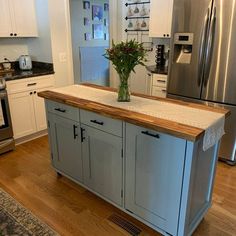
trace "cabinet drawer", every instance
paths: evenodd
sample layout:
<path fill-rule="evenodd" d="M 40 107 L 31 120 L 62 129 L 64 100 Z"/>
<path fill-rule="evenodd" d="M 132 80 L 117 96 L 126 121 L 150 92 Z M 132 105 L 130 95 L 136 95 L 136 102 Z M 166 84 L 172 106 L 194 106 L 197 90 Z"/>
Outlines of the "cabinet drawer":
<path fill-rule="evenodd" d="M 54 86 L 54 76 L 52 75 L 46 75 L 48 76 L 43 76 L 35 77 L 24 79 L 11 81 L 7 81 L 7 88 L 8 94 L 12 94 L 15 93 L 28 91 L 41 88 L 50 87 Z"/>
<path fill-rule="evenodd" d="M 83 110 L 81 110 L 80 113 L 81 123 L 85 124 L 89 126 L 94 127 L 103 131 L 113 134 L 117 136 L 122 137 L 122 121 L 116 120 L 111 118 L 105 117 L 96 113 L 91 112 Z"/>
<path fill-rule="evenodd" d="M 167 86 L 167 76 L 165 75 L 161 75 L 153 74 L 153 86 L 157 86 L 166 88 Z"/>
<path fill-rule="evenodd" d="M 152 96 L 154 96 L 166 98 L 166 89 L 161 87 L 154 87 L 153 85 L 152 90 Z"/>
<path fill-rule="evenodd" d="M 70 106 L 60 103 L 52 101 L 47 100 L 46 103 L 47 111 L 60 116 L 66 118 L 73 120 L 77 122 L 79 122 L 79 109 L 74 107 Z"/>

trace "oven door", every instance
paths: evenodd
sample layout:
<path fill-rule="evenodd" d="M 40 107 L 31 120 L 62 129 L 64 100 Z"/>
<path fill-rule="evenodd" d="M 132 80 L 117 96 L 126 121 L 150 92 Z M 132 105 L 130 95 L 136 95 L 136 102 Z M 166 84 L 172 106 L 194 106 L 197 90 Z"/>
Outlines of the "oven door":
<path fill-rule="evenodd" d="M 0 141 L 11 138 L 13 137 L 13 133 L 12 128 L 10 116 L 9 106 L 8 102 L 7 93 L 4 89 L 3 91 L 0 91 Z"/>

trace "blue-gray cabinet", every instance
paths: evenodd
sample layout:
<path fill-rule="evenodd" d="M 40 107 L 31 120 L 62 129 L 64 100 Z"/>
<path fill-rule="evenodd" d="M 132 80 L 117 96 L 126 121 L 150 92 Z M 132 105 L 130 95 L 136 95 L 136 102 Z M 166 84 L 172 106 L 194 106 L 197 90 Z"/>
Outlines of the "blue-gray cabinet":
<path fill-rule="evenodd" d="M 187 236 L 192 234 L 204 216 L 211 205 L 212 191 L 217 160 L 218 144 L 204 152 L 202 148 L 203 137 L 193 142 L 132 124 L 88 111 L 53 101 L 46 100 L 49 137 L 52 156 L 52 164 L 56 171 L 69 177 L 83 186 L 121 209 L 164 235 Z"/>
<path fill-rule="evenodd" d="M 122 195 L 123 191 L 122 187 L 123 177 L 123 159 L 122 138 L 105 132 L 92 127 L 81 124 L 82 134 L 82 154 L 83 158 L 84 180 L 84 184 L 94 191 L 113 202 L 120 206 L 122 205 Z"/>
<path fill-rule="evenodd" d="M 81 153 L 81 143 L 80 139 L 81 135 L 80 124 L 77 122 L 60 116 L 52 113 L 48 113 L 49 129 L 50 130 L 49 134 L 50 142 L 52 153 L 52 163 L 55 168 L 60 171 L 74 179 L 80 182 L 83 182 L 82 156 Z"/>
<path fill-rule="evenodd" d="M 152 224 L 156 225 L 166 231 L 170 234 L 175 235 L 177 234 L 180 200 L 183 175 L 186 142 L 185 140 L 168 135 L 160 133 L 130 124 L 126 124 L 126 160 L 125 183 L 125 208 Z"/>

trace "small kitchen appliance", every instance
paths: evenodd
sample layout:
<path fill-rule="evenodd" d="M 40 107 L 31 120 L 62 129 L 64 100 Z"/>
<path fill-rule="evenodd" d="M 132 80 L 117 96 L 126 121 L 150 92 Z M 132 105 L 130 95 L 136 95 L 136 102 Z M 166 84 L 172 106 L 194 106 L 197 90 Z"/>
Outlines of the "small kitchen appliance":
<path fill-rule="evenodd" d="M 32 68 L 32 64 L 31 57 L 28 55 L 21 55 L 19 58 L 19 66 L 21 70 L 31 70 Z"/>
<path fill-rule="evenodd" d="M 163 45 L 157 45 L 156 48 L 156 57 L 155 55 L 156 59 L 156 65 L 157 67 L 164 66 L 165 64 L 165 60 L 164 56 L 165 50 L 165 46 Z"/>

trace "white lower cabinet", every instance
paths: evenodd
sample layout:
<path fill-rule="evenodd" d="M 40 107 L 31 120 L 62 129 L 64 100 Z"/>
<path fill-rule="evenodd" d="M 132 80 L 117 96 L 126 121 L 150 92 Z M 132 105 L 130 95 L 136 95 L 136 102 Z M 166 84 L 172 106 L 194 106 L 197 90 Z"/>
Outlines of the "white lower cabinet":
<path fill-rule="evenodd" d="M 13 127 L 14 137 L 17 138 L 25 136 L 33 133 L 36 131 L 36 127 L 34 105 L 34 100 L 33 96 L 30 92 L 26 91 L 28 92 L 24 92 L 8 95 L 9 100 L 11 117 Z M 45 124 L 46 126 L 46 121 Z"/>
<path fill-rule="evenodd" d="M 42 76 L 38 78 L 23 79 L 18 81 L 11 81 L 7 82 L 7 88 L 9 101 L 10 111 L 12 123 L 14 136 L 15 139 L 21 138 L 26 136 L 46 129 L 47 128 L 45 108 L 44 99 L 39 97 L 38 97 L 37 93 L 43 90 L 46 90 L 52 88 L 54 83 L 52 76 Z"/>
<path fill-rule="evenodd" d="M 150 223 L 168 232 L 169 234 L 176 235 L 179 216 L 179 210 L 184 163 L 186 141 L 185 140 L 168 135 L 160 133 L 130 124 L 126 124 L 126 150 L 125 193 L 125 208 Z"/>
<path fill-rule="evenodd" d="M 123 190 L 122 185 L 123 163 L 122 138 L 82 124 L 82 140 L 82 150 L 84 169 L 84 184 L 86 185 L 94 191 L 118 205 L 121 206 L 122 204 L 122 194 Z"/>
<path fill-rule="evenodd" d="M 157 74 L 152 74 L 152 84 L 151 95 L 154 96 L 165 98 L 167 94 L 167 75 Z"/>

